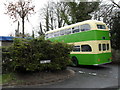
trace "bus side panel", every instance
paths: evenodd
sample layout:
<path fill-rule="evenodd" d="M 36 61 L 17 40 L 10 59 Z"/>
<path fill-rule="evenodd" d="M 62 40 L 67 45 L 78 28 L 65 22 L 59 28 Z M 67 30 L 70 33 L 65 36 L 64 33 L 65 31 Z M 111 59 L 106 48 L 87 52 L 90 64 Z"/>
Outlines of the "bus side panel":
<path fill-rule="evenodd" d="M 99 40 L 110 40 L 109 31 L 96 31 L 96 39 Z"/>
<path fill-rule="evenodd" d="M 110 53 L 100 53 L 102 54 L 97 54 L 97 61 L 96 59 L 97 63 L 98 64 L 108 63 L 112 62 L 112 54 Z"/>
<path fill-rule="evenodd" d="M 70 55 L 71 57 L 74 56 L 77 58 L 79 66 L 80 65 L 94 65 L 101 64 L 110 63 L 111 61 L 111 53 L 103 53 L 101 54 L 72 54 Z"/>
<path fill-rule="evenodd" d="M 97 40 L 103 40 L 103 37 L 105 37 L 105 40 L 110 40 L 109 36 L 109 32 L 107 31 L 91 30 L 89 31 L 87 31 L 73 34 L 65 35 L 52 38 L 49 38 L 49 40 L 53 41 L 57 41 L 62 42 L 62 41 L 66 43 L 77 42 L 84 41 Z"/>
<path fill-rule="evenodd" d="M 77 58 L 79 66 L 80 65 L 92 65 L 96 63 L 95 59 L 95 55 L 93 54 L 72 54 L 70 55 L 71 57 L 75 56 Z"/>
<path fill-rule="evenodd" d="M 96 36 L 95 35 L 94 36 L 95 32 L 91 30 L 91 31 L 86 32 L 82 32 L 73 34 L 65 35 L 53 38 L 50 38 L 51 41 L 57 41 L 62 42 L 62 41 L 66 43 L 77 42 L 83 41 L 96 40 Z M 88 37 L 85 37 L 86 36 Z"/>

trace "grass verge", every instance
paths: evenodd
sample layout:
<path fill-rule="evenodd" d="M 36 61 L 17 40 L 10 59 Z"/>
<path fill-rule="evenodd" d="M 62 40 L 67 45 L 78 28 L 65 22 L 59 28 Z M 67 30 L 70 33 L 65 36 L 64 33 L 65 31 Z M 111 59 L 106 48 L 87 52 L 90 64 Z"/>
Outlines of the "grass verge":
<path fill-rule="evenodd" d="M 9 73 L 7 74 L 3 74 L 1 75 L 2 79 L 1 82 L 2 80 L 1 84 L 5 84 L 10 82 L 15 79 L 14 76 L 14 74 L 13 73 Z"/>
<path fill-rule="evenodd" d="M 6 73 L 8 74 L 4 74 L 0 75 L 0 84 L 3 85 L 13 83 L 13 82 L 18 83 L 23 82 L 21 80 L 17 80 L 16 75 L 15 73 Z"/>

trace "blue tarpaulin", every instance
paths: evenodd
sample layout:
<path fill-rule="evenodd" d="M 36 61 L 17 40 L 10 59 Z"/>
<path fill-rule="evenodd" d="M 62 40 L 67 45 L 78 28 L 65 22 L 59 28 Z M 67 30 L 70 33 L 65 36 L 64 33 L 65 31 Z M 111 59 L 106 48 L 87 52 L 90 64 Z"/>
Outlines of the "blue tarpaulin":
<path fill-rule="evenodd" d="M 14 37 L 8 36 L 0 36 L 0 41 L 12 41 Z"/>

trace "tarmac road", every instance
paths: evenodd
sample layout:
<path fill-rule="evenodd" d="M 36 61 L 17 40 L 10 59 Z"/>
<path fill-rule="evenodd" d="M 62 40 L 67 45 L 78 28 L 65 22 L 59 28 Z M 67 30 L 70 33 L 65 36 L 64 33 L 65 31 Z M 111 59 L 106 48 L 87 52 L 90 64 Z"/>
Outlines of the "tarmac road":
<path fill-rule="evenodd" d="M 64 81 L 49 85 L 44 85 L 40 86 L 40 85 L 29 86 L 25 86 L 27 89 L 27 87 L 30 88 L 99 88 L 99 90 L 105 90 L 105 88 L 114 88 L 118 88 L 119 84 L 118 86 L 118 67 L 120 67 L 119 65 L 115 64 L 110 63 L 112 64 L 108 64 L 97 66 L 84 66 L 72 67 L 68 67 L 68 69 L 71 69 L 75 71 L 75 76 Z M 18 87 L 19 86 L 15 87 L 18 88 Z M 118 89 L 114 89 L 116 90 Z"/>

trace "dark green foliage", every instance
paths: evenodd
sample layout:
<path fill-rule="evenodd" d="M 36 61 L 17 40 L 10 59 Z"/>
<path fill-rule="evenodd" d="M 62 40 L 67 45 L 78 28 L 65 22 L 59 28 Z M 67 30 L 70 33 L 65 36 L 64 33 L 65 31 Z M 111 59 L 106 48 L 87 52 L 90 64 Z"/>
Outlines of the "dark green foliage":
<path fill-rule="evenodd" d="M 111 36 L 112 48 L 116 49 L 117 51 L 117 49 L 120 50 L 120 12 L 119 12 L 112 18 L 113 20 L 112 24 L 113 23 L 111 30 Z"/>
<path fill-rule="evenodd" d="M 11 59 L 12 61 L 10 54 L 10 47 L 4 47 L 6 46 L 2 47 L 2 73 L 6 73 L 7 72 L 12 71 L 12 67 L 11 62 L 12 64 Z"/>
<path fill-rule="evenodd" d="M 72 50 L 72 46 L 64 43 L 54 42 L 50 42 L 49 40 L 45 40 L 41 38 L 37 38 L 39 39 L 28 40 L 24 39 L 15 39 L 14 42 L 13 46 L 11 46 L 8 53 L 10 54 L 6 57 L 5 55 L 3 60 L 7 60 L 8 62 L 11 58 L 12 61 L 11 62 L 10 60 L 11 64 L 6 63 L 3 65 L 8 65 L 8 66 L 10 65 L 14 72 L 15 71 L 37 71 L 35 70 L 40 71 L 50 70 L 49 71 L 61 70 L 65 69 L 68 64 L 70 64 L 70 60 L 71 62 L 69 55 L 70 51 Z M 42 60 L 51 60 L 51 63 L 47 63 L 41 64 L 40 61 Z"/>
<path fill-rule="evenodd" d="M 70 22 L 67 21 L 66 23 L 68 24 L 72 24 L 86 20 L 93 18 L 92 17 L 90 14 L 96 10 L 98 9 L 99 3 L 100 2 L 89 2 L 85 1 L 87 2 L 83 1 L 85 2 L 69 2 L 65 3 L 67 4 L 69 8 L 68 7 L 69 11 L 68 13 L 71 18 L 72 19 L 68 21 Z"/>

